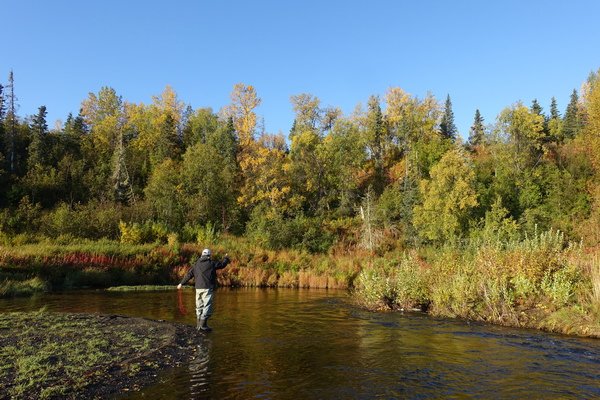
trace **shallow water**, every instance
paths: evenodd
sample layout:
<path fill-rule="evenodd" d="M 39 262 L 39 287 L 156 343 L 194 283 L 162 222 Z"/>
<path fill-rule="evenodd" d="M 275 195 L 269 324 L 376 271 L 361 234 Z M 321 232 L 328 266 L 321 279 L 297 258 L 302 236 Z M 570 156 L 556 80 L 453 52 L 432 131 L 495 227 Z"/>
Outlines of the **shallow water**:
<path fill-rule="evenodd" d="M 538 331 L 512 329 L 433 318 L 421 314 L 371 313 L 355 308 L 344 291 L 307 290 L 218 289 L 215 298 L 215 313 L 209 324 L 215 329 L 200 340 L 196 357 L 191 363 L 162 373 L 155 384 L 141 392 L 120 395 L 118 399 L 183 399 L 194 398 L 243 399 L 256 398 L 260 399 L 485 398 L 600 398 L 600 341 L 546 334 Z M 172 292 L 120 293 L 85 291 L 44 295 L 26 299 L 0 300 L 0 312 L 34 310 L 44 307 L 49 311 L 112 313 L 195 324 L 193 290 L 183 292 L 183 310 L 178 301 L 177 291 Z"/>

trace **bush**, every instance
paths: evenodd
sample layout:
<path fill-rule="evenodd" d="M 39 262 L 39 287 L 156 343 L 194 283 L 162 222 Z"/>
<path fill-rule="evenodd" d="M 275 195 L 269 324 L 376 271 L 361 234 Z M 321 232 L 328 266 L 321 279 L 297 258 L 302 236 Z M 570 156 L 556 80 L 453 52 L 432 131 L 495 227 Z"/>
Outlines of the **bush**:
<path fill-rule="evenodd" d="M 580 276 L 577 270 L 567 267 L 553 272 L 547 271 L 541 283 L 541 288 L 543 292 L 550 300 L 555 307 L 559 308 L 567 306 L 574 298 L 576 287 L 580 280 Z"/>
<path fill-rule="evenodd" d="M 247 234 L 257 245 L 274 250 L 279 250 L 289 248 L 299 250 L 304 250 L 314 253 L 326 253 L 333 244 L 334 237 L 328 230 L 324 229 L 324 223 L 322 219 L 314 217 L 297 216 L 293 218 L 285 218 L 280 214 L 267 211 L 258 207 L 253 213 L 247 227 Z"/>
<path fill-rule="evenodd" d="M 126 244 L 142 244 L 142 229 L 138 223 L 128 224 L 122 221 L 119 223 L 120 237 L 120 242 Z"/>
<path fill-rule="evenodd" d="M 72 208 L 67 203 L 61 203 L 53 210 L 43 215 L 42 232 L 51 237 L 56 237 L 62 235 L 71 235 L 72 237 L 92 239 L 110 238 L 114 239 L 120 236 L 119 223 L 122 213 L 120 207 L 109 204 L 92 202 L 84 205 L 77 205 Z"/>

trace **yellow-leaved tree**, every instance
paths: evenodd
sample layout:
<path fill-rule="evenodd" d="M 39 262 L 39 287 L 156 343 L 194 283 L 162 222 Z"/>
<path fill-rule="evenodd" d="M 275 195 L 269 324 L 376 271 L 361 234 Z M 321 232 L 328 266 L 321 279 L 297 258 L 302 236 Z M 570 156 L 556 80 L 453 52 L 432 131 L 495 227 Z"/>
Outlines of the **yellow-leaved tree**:
<path fill-rule="evenodd" d="M 468 220 L 471 210 L 478 205 L 477 194 L 475 190 L 475 175 L 474 170 L 464 152 L 458 148 L 454 148 L 445 153 L 441 160 L 431 168 L 430 179 L 421 180 L 419 189 L 422 197 L 422 203 L 414 207 L 413 223 L 422 237 L 435 242 L 454 242 L 462 237 L 466 233 Z"/>

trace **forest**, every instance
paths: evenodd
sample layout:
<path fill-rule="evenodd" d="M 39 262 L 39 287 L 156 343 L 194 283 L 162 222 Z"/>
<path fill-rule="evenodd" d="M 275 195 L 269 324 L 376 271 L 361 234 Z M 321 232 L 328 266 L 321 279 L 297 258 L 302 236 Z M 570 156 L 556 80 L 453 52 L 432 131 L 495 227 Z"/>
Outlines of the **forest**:
<path fill-rule="evenodd" d="M 456 130 L 450 95 L 443 102 L 430 95 L 421 99 L 393 86 L 382 96 L 374 95 L 347 116 L 339 108 L 322 106 L 318 97 L 305 93 L 289 97 L 296 117 L 288 135 L 263 132 L 256 110 L 262 101 L 253 85 L 235 84 L 229 105 L 218 111 L 188 106 L 169 85 L 148 104 L 127 102 L 113 88 L 105 87 L 83 99 L 79 113 L 66 116 L 65 123 L 49 128 L 44 104 L 35 115 L 18 116 L 18 85 L 11 70 L 6 83 L 0 86 L 0 237 L 4 243 L 30 243 L 49 238 L 66 242 L 74 238 L 111 239 L 134 243 L 166 241 L 168 235 L 176 235 L 181 242 L 196 241 L 199 235 L 222 232 L 245 237 L 268 249 L 297 249 L 314 253 L 348 253 L 362 248 L 380 254 L 393 250 L 435 246 L 461 246 L 493 240 L 510 241 L 552 229 L 561 231 L 567 239 L 595 247 L 600 240 L 598 232 L 600 196 L 600 88 L 598 72 L 592 72 L 579 90 L 573 90 L 567 109 L 561 113 L 553 97 L 547 113 L 536 99 L 529 106 L 519 101 L 499 111 L 496 120 L 486 124 L 477 109 L 466 141 Z"/>
<path fill-rule="evenodd" d="M 44 104 L 35 115 L 19 117 L 14 74 L 0 90 L 0 298 L 56 289 L 171 283 L 179 279 L 198 251 L 207 245 L 234 258 L 231 266 L 218 276 L 220 285 L 309 288 L 350 288 L 357 303 L 371 309 L 422 310 L 438 315 L 587 336 L 600 336 L 600 69 L 572 91 L 568 105 L 562 113 L 553 97 L 547 113 L 536 99 L 528 106 L 519 101 L 499 111 L 495 121 L 486 123 L 477 109 L 468 135 L 460 135 L 455 125 L 450 94 L 441 102 L 431 94 L 422 99 L 393 86 L 382 96 L 374 95 L 347 116 L 337 107 L 323 106 L 317 96 L 305 93 L 290 96 L 295 118 L 288 134 L 265 132 L 257 111 L 262 101 L 253 85 L 235 84 L 230 104 L 215 113 L 211 108 L 191 108 L 168 86 L 148 104 L 126 102 L 113 88 L 104 87 L 82 100 L 80 111 L 50 129 Z"/>

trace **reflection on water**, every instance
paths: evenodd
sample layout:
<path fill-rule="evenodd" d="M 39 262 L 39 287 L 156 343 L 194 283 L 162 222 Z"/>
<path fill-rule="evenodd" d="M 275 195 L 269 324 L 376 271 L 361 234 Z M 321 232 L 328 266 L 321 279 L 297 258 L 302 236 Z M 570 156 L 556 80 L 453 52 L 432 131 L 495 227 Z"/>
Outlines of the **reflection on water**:
<path fill-rule="evenodd" d="M 196 350 L 196 357 L 189 363 L 190 381 L 190 394 L 195 398 L 202 398 L 208 394 L 210 382 L 210 373 L 209 364 L 212 345 L 211 339 L 206 335 L 202 335 L 205 336 L 201 338 Z"/>
<path fill-rule="evenodd" d="M 215 298 L 215 313 L 211 321 L 213 332 L 200 337 L 193 361 L 187 365 L 161 373 L 156 383 L 142 392 L 124 395 L 123 399 L 241 399 L 256 398 L 281 399 L 460 398 L 600 398 L 600 342 L 547 334 L 535 331 L 519 330 L 431 318 L 421 314 L 371 313 L 353 308 L 343 291 L 296 290 L 218 289 Z M 93 312 L 121 314 L 195 324 L 194 313 L 183 314 L 175 290 L 171 292 L 145 293 L 114 293 L 90 291 L 48 295 L 30 299 L 0 300 L 0 311 L 37 309 L 45 305 L 49 311 Z M 186 310 L 194 310 L 193 291 L 185 291 L 182 299 Z"/>

